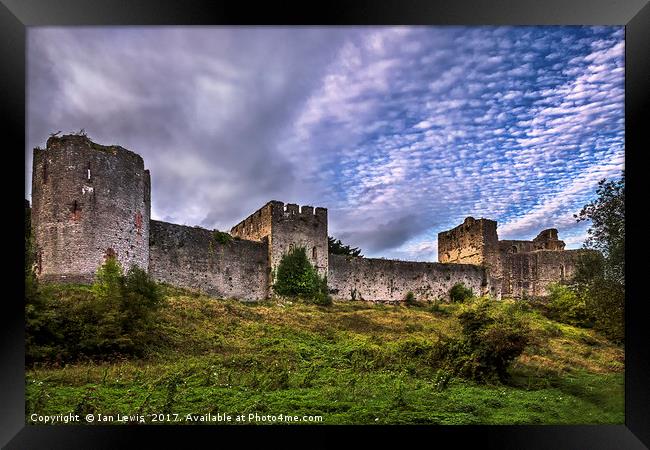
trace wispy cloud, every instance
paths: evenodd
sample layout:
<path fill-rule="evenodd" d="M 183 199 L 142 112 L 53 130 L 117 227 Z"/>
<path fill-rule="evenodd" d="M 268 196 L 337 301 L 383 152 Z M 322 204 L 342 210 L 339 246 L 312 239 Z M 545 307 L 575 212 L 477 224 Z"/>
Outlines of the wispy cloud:
<path fill-rule="evenodd" d="M 51 131 L 85 129 L 100 142 L 117 143 L 141 153 L 152 171 L 154 216 L 167 220 L 212 227 L 227 228 L 271 198 L 330 208 L 330 232 L 369 255 L 433 261 L 437 258 L 437 233 L 460 223 L 468 215 L 498 220 L 500 237 L 529 240 L 545 227 L 557 227 L 570 248 L 582 245 L 586 227 L 571 216 L 593 197 L 597 181 L 618 176 L 624 165 L 624 39 L 623 27 L 403 27 L 309 28 L 202 28 L 30 29 L 28 47 L 28 163 L 32 146 L 42 145 Z"/>

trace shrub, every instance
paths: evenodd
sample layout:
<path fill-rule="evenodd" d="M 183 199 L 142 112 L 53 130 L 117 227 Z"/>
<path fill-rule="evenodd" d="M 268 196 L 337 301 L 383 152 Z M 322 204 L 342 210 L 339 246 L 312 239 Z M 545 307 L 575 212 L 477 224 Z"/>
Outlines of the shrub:
<path fill-rule="evenodd" d="M 474 294 L 471 288 L 466 287 L 462 282 L 458 282 L 450 290 L 449 295 L 450 293 L 450 298 L 452 302 L 463 302 L 468 299 L 473 298 Z"/>
<path fill-rule="evenodd" d="M 217 243 L 224 245 L 228 244 L 234 238 L 229 233 L 225 232 L 215 229 L 212 236 L 213 240 Z"/>
<path fill-rule="evenodd" d="M 479 381 L 505 381 L 508 377 L 508 369 L 510 365 L 524 350 L 530 341 L 530 330 L 516 308 L 505 308 L 500 305 L 496 305 L 488 299 L 480 299 L 465 307 L 458 317 L 462 327 L 462 337 L 458 339 L 443 338 L 439 342 L 437 350 L 437 358 L 443 361 L 449 370 L 458 375 Z"/>
<path fill-rule="evenodd" d="M 406 305 L 409 306 L 416 306 L 418 303 L 416 299 L 415 294 L 411 291 L 409 291 L 406 295 L 404 300 Z"/>
<path fill-rule="evenodd" d="M 567 286 L 558 284 L 551 284 L 549 287 L 549 316 L 557 321 L 573 325 L 584 326 L 588 324 L 586 306 L 584 298 L 580 296 L 573 290 Z"/>
<path fill-rule="evenodd" d="M 594 328 L 596 329 L 609 339 L 619 343 L 624 341 L 625 333 L 624 311 L 625 293 L 625 289 L 622 284 L 616 283 L 603 279 L 596 279 L 590 283 L 585 293 L 585 301 L 587 313 L 594 321 Z"/>
<path fill-rule="evenodd" d="M 136 267 L 131 268 L 125 277 L 119 262 L 114 258 L 110 258 L 98 269 L 93 286 L 70 286 L 46 285 L 27 297 L 27 362 L 45 360 L 62 362 L 87 357 L 104 359 L 117 355 L 141 355 L 154 338 L 151 331 L 155 325 L 155 313 L 162 303 L 162 294 L 158 286 L 145 271 Z"/>
<path fill-rule="evenodd" d="M 276 280 L 273 286 L 275 293 L 283 296 L 298 297 L 316 304 L 323 305 L 331 305 L 331 298 L 328 293 L 327 282 L 326 277 L 320 277 L 315 269 L 308 260 L 305 248 L 299 247 L 291 250 L 283 256 L 277 269 Z"/>

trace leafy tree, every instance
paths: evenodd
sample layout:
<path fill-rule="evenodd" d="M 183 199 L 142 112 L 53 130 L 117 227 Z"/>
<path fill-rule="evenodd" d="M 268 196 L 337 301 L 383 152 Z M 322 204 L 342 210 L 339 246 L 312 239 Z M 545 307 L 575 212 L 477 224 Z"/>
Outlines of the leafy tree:
<path fill-rule="evenodd" d="M 357 247 L 350 247 L 349 245 L 345 245 L 338 239 L 328 236 L 328 250 L 330 254 L 342 255 L 362 257 L 361 253 L 361 249 Z"/>
<path fill-rule="evenodd" d="M 450 298 L 452 302 L 463 302 L 468 299 L 473 298 L 474 294 L 471 288 L 466 287 L 462 282 L 457 282 L 450 290 Z"/>
<path fill-rule="evenodd" d="M 301 247 L 297 247 L 285 254 L 282 258 L 278 267 L 276 277 L 276 281 L 273 287 L 275 292 L 280 295 L 287 296 L 299 297 L 312 302 L 323 305 L 331 304 L 331 299 L 328 293 L 326 277 L 320 277 L 315 269 L 311 264 L 307 256 L 305 248 Z"/>
<path fill-rule="evenodd" d="M 445 338 L 440 340 L 436 348 L 436 358 L 446 363 L 446 369 L 457 375 L 483 382 L 499 381 L 504 382 L 509 378 L 508 370 L 514 360 L 523 353 L 526 347 L 531 341 L 531 333 L 529 323 L 516 307 L 502 307 L 487 298 L 480 298 L 464 304 L 458 317 L 461 327 L 461 336 L 457 338 Z"/>
<path fill-rule="evenodd" d="M 625 179 L 623 171 L 620 179 L 608 181 L 604 179 L 599 182 L 596 192 L 597 198 L 583 207 L 579 214 L 574 216 L 578 222 L 590 220 L 592 225 L 588 230 L 589 236 L 585 243 L 585 247 L 601 251 L 605 258 L 604 276 L 608 279 L 624 285 L 625 235 Z"/>
<path fill-rule="evenodd" d="M 614 341 L 624 341 L 624 314 L 625 280 L 624 276 L 625 256 L 625 180 L 623 171 L 621 179 L 608 181 L 604 179 L 600 181 L 596 192 L 597 198 L 583 207 L 579 214 L 575 215 L 577 222 L 591 220 L 591 225 L 588 231 L 589 236 L 585 243 L 585 248 L 595 250 L 600 253 L 586 252 L 578 262 L 574 284 L 574 288 L 578 294 L 584 298 L 587 314 L 592 318 L 595 328 Z"/>
<path fill-rule="evenodd" d="M 588 323 L 585 298 L 579 295 L 572 289 L 568 286 L 556 283 L 549 285 L 549 311 L 552 318 L 561 322 L 582 327 Z"/>

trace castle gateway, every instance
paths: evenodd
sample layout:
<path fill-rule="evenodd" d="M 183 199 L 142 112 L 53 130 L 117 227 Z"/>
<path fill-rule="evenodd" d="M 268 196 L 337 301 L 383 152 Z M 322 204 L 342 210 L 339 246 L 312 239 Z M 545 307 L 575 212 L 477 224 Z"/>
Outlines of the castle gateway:
<path fill-rule="evenodd" d="M 403 301 L 408 291 L 413 292 L 418 300 L 446 300 L 453 285 L 461 281 L 476 293 L 496 298 L 546 295 L 548 284 L 570 279 L 574 273 L 577 259 L 582 250 L 566 250 L 555 229 L 544 230 L 532 241 L 498 240 L 496 221 L 468 217 L 462 225 L 438 234 L 439 262 L 414 262 L 334 255 L 328 253 L 327 209 L 271 201 L 229 230 L 233 239 L 224 239 L 211 230 L 151 220 L 150 174 L 140 156 L 119 146 L 104 146 L 95 143 L 85 136 L 66 135 L 47 139 L 46 149 L 34 149 L 32 181 L 32 230 L 36 247 L 36 274 L 43 281 L 91 283 L 98 267 L 109 254 L 115 256 L 126 270 L 135 265 L 148 271 L 156 280 L 191 289 L 200 290 L 216 297 L 256 300 L 267 298 L 271 293 L 274 273 L 284 253 L 295 247 L 304 247 L 312 263 L 321 275 L 327 275 L 329 289 L 334 299 L 391 302 Z"/>

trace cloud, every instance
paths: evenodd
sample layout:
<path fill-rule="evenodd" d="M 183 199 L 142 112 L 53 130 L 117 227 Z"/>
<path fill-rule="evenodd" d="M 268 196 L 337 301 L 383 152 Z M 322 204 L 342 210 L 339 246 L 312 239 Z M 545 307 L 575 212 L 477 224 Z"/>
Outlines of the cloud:
<path fill-rule="evenodd" d="M 32 146 L 43 145 L 50 131 L 86 129 L 97 142 L 120 144 L 141 154 L 152 173 L 154 216 L 165 220 L 227 229 L 270 199 L 328 207 L 330 234 L 364 250 L 365 256 L 435 261 L 437 233 L 461 223 L 467 215 L 497 219 L 501 238 L 531 239 L 543 228 L 556 227 L 571 246 L 579 246 L 585 234 L 585 224 L 576 224 L 571 215 L 593 198 L 598 179 L 616 177 L 624 166 L 624 31 L 622 27 L 351 27 L 338 28 L 173 27 L 167 28 L 30 28 L 28 35 L 28 171 Z"/>

